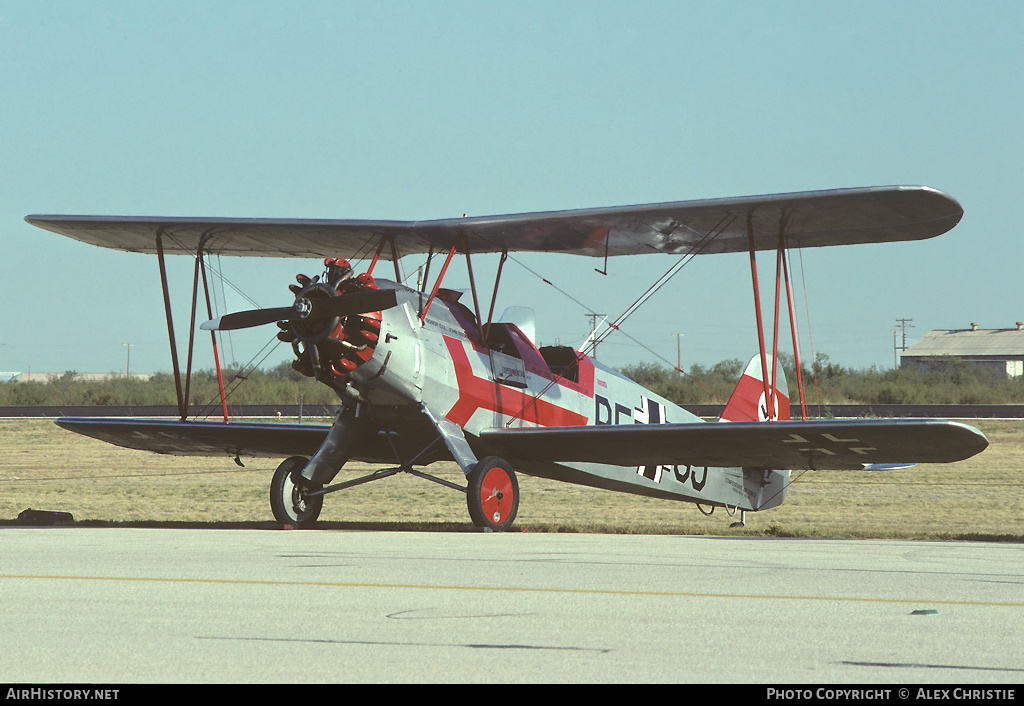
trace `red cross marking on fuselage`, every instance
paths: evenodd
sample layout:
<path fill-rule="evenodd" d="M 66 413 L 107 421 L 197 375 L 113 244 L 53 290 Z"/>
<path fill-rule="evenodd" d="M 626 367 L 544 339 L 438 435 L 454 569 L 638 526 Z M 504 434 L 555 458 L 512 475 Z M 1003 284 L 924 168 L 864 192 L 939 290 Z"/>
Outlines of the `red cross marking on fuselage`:
<path fill-rule="evenodd" d="M 463 343 L 449 336 L 443 336 L 454 366 L 459 390 L 459 399 L 445 415 L 449 421 L 464 427 L 478 409 L 495 412 L 546 427 L 586 425 L 588 421 L 586 416 L 561 407 L 520 390 L 478 376 L 474 373 Z"/>

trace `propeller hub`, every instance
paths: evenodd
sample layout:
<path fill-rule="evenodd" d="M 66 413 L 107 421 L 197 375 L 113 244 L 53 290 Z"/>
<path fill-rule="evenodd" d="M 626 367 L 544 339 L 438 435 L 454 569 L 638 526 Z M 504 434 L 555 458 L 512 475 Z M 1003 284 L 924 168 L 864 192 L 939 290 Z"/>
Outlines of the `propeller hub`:
<path fill-rule="evenodd" d="M 328 302 L 342 299 L 337 290 L 322 282 L 312 281 L 308 285 L 298 292 L 288 317 L 291 328 L 298 338 L 305 343 L 319 343 L 333 334 L 342 320 L 340 316 L 324 309 Z"/>
<path fill-rule="evenodd" d="M 301 320 L 308 318 L 313 313 L 313 305 L 311 301 L 304 297 L 298 297 L 293 306 L 295 317 Z"/>

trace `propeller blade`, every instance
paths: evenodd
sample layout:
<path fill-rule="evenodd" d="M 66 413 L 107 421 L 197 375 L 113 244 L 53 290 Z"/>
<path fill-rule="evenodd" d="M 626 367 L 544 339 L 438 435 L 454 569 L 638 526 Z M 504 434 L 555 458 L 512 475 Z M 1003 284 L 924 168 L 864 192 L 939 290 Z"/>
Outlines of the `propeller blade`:
<path fill-rule="evenodd" d="M 253 310 L 232 313 L 206 322 L 200 325 L 201 330 L 217 331 L 234 330 L 263 325 L 286 319 L 293 313 L 293 306 Z"/>
<path fill-rule="evenodd" d="M 314 310 L 317 315 L 325 317 L 344 316 L 355 314 L 360 314 L 388 309 L 397 305 L 397 299 L 395 290 L 362 290 L 323 300 L 316 300 L 314 304 Z"/>
<path fill-rule="evenodd" d="M 234 330 L 258 326 L 290 319 L 295 316 L 304 319 L 327 319 L 388 309 L 397 305 L 397 298 L 395 290 L 362 290 L 335 297 L 297 300 L 297 304 L 287 307 L 251 310 L 233 313 L 205 322 L 199 327 L 203 330 L 217 331 Z M 303 303 L 303 308 L 298 307 L 298 303 Z"/>

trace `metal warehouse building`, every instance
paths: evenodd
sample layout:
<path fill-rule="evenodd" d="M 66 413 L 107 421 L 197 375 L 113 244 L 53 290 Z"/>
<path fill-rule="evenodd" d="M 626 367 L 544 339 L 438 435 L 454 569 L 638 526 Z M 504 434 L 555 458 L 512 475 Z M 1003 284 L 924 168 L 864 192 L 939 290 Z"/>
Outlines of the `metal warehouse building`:
<path fill-rule="evenodd" d="M 1017 322 L 1015 328 L 1003 329 L 979 329 L 977 323 L 972 323 L 970 329 L 934 330 L 906 349 L 901 358 L 901 368 L 919 367 L 924 370 L 933 369 L 942 365 L 944 359 L 955 358 L 992 371 L 1007 378 L 1021 376 L 1024 372 L 1024 322 Z"/>

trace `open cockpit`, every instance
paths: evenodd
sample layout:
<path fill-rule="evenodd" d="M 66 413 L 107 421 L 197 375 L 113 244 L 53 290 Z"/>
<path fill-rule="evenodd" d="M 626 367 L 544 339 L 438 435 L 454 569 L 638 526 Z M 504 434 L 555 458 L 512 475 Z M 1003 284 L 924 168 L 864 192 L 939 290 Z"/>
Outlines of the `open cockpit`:
<path fill-rule="evenodd" d="M 569 346 L 555 345 L 538 347 L 535 342 L 536 336 L 535 313 L 531 308 L 519 306 L 508 307 L 497 320 L 493 321 L 481 328 L 472 310 L 460 301 L 463 291 L 440 288 L 435 297 L 444 302 L 469 339 L 477 344 L 481 344 L 481 329 L 485 338 L 485 346 L 489 351 L 520 360 L 529 372 L 551 379 L 559 378 L 572 383 L 579 383 L 579 362 L 582 354 Z"/>

